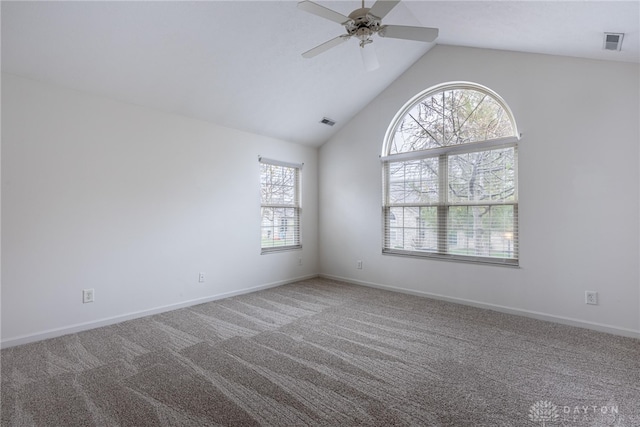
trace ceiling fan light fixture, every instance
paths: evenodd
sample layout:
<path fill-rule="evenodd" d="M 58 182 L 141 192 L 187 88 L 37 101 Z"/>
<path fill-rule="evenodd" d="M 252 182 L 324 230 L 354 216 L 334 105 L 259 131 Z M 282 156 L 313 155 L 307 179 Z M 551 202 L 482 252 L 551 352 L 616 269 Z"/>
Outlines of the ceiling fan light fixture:
<path fill-rule="evenodd" d="M 363 48 L 367 45 L 372 43 L 374 41 L 370 38 L 365 38 L 360 40 L 359 45 L 362 49 Z"/>

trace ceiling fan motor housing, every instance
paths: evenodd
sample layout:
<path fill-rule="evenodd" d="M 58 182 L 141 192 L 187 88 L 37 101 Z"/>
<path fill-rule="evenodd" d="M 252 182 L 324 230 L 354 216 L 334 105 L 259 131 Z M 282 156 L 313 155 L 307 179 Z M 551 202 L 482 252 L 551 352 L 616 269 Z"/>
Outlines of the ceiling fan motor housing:
<path fill-rule="evenodd" d="M 361 40 L 360 45 L 361 47 L 372 42 L 371 37 L 373 34 L 378 32 L 381 28 L 381 23 L 380 19 L 369 13 L 370 8 L 361 8 L 353 11 L 349 16 L 350 20 L 346 23 L 344 25 L 349 35 L 357 37 Z"/>

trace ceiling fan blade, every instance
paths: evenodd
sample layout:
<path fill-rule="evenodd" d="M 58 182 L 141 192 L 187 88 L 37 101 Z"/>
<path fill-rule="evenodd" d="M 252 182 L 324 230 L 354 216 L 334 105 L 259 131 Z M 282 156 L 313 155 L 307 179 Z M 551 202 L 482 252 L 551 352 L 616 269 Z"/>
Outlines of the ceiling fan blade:
<path fill-rule="evenodd" d="M 378 0 L 371 8 L 369 11 L 370 14 L 375 16 L 381 19 L 385 17 L 401 0 Z"/>
<path fill-rule="evenodd" d="M 427 42 L 433 42 L 438 36 L 439 31 L 437 28 L 419 27 L 408 26 L 390 25 L 382 27 L 378 33 L 382 37 L 394 38 Z"/>
<path fill-rule="evenodd" d="M 380 65 L 379 64 L 376 52 L 374 48 L 373 44 L 370 43 L 361 47 L 360 48 L 361 55 L 364 67 L 366 71 L 372 71 L 378 69 Z"/>
<path fill-rule="evenodd" d="M 336 22 L 340 24 L 344 24 L 352 20 L 349 17 L 310 1 L 302 1 L 297 4 L 298 8 L 305 11 L 329 20 Z"/>
<path fill-rule="evenodd" d="M 350 38 L 350 35 L 345 34 L 337 37 L 317 46 L 306 52 L 301 55 L 305 58 L 311 58 L 316 56 L 346 41 Z"/>

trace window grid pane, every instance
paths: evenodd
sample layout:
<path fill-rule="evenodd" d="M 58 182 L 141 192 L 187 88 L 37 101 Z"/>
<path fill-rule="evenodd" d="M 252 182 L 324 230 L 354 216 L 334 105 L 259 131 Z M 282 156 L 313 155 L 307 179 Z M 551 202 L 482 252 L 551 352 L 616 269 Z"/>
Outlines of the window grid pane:
<path fill-rule="evenodd" d="M 517 252 L 514 243 L 515 232 L 514 227 L 514 205 L 494 205 L 492 206 L 455 206 L 449 208 L 448 223 L 448 238 L 449 252 L 453 254 L 469 255 L 479 257 L 515 259 Z"/>
<path fill-rule="evenodd" d="M 389 224 L 387 228 L 386 238 L 386 246 L 395 249 L 404 250 L 436 252 L 438 247 L 438 230 L 437 207 L 392 207 L 387 212 Z"/>
<path fill-rule="evenodd" d="M 516 193 L 515 168 L 515 147 L 452 155 L 448 157 L 449 202 L 453 204 L 460 203 L 491 201 L 514 202 Z"/>
<path fill-rule="evenodd" d="M 432 149 L 500 138 L 514 135 L 514 129 L 510 118 L 500 103 L 487 93 L 479 90 L 457 89 L 443 91 L 423 99 L 414 105 L 397 124 L 390 149 L 389 154 L 393 154 Z"/>
<path fill-rule="evenodd" d="M 279 248 L 298 245 L 299 239 L 299 219 L 297 209 L 293 208 L 274 208 L 262 207 L 262 248 Z"/>

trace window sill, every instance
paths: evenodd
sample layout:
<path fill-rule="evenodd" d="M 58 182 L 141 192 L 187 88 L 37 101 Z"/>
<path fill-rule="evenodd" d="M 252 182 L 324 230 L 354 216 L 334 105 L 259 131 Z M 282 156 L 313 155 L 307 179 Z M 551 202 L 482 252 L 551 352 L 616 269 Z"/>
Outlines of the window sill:
<path fill-rule="evenodd" d="M 398 256 L 432 260 L 465 263 L 481 265 L 505 267 L 516 268 L 520 268 L 518 259 L 505 259 L 482 257 L 465 257 L 453 255 L 420 252 L 402 251 L 387 249 L 383 249 L 381 254 L 385 255 Z"/>
<path fill-rule="evenodd" d="M 293 246 L 288 246 L 273 248 L 261 248 L 261 255 L 290 251 L 296 250 L 300 250 L 302 249 L 302 245 L 297 245 Z"/>

